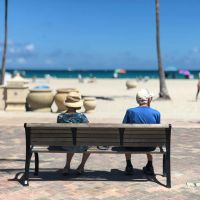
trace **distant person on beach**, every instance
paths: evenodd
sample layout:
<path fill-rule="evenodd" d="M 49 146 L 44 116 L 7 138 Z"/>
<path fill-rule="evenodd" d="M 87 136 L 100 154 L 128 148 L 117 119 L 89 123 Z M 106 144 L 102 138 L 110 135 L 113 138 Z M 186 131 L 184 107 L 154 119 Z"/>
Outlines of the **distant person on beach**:
<path fill-rule="evenodd" d="M 197 101 L 200 89 L 200 73 L 199 71 L 198 77 L 197 90 L 196 97 L 196 101 Z"/>
<path fill-rule="evenodd" d="M 78 79 L 80 83 L 83 83 L 84 81 L 84 79 L 81 74 L 78 74 Z"/>
<path fill-rule="evenodd" d="M 114 72 L 113 74 L 113 78 L 116 79 L 118 78 L 118 73 Z"/>
<path fill-rule="evenodd" d="M 35 83 L 36 81 L 37 76 L 36 78 L 36 76 L 32 76 L 32 82 Z"/>
<path fill-rule="evenodd" d="M 76 92 L 70 92 L 67 96 L 65 102 L 66 108 L 67 106 L 67 111 L 64 113 L 59 114 L 57 118 L 57 123 L 89 123 L 89 122 L 86 116 L 82 113 L 77 113 L 76 110 L 80 109 L 82 105 L 80 94 Z M 89 148 L 86 146 L 72 146 L 70 147 L 62 147 L 66 150 L 73 150 L 79 152 L 83 152 L 82 160 L 80 164 L 77 169 L 77 174 L 82 174 L 84 171 L 84 167 L 87 160 L 90 154 L 86 152 L 85 151 Z M 74 153 L 67 153 L 66 163 L 64 167 L 65 168 L 60 171 L 65 175 L 69 174 L 70 170 L 70 164 Z"/>
<path fill-rule="evenodd" d="M 96 82 L 96 78 L 91 72 L 89 75 L 88 83 L 92 83 Z"/>
<path fill-rule="evenodd" d="M 139 105 L 139 106 L 134 108 L 130 108 L 127 110 L 123 120 L 123 123 L 130 124 L 160 124 L 160 112 L 150 107 L 151 102 L 153 98 L 153 96 L 149 91 L 145 89 L 142 89 L 138 91 L 136 96 L 136 100 Z M 154 175 L 154 171 L 153 164 L 152 165 L 153 158 L 151 154 L 147 154 L 147 163 L 145 167 L 143 167 L 143 172 L 146 174 L 150 175 Z M 125 171 L 128 175 L 133 174 L 133 166 L 131 162 L 131 153 L 126 153 L 125 155 L 127 164 L 125 170 Z M 152 151 L 156 149 L 153 147 L 127 147 L 123 147 L 127 150 L 144 151 Z"/>

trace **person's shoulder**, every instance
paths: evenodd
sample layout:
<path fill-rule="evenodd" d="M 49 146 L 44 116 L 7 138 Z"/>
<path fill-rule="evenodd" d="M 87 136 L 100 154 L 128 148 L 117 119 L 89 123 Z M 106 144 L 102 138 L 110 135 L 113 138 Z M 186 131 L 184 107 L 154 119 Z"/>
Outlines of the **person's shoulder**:
<path fill-rule="evenodd" d="M 65 120 L 63 119 L 66 118 L 66 114 L 68 113 L 61 113 L 59 114 L 58 114 L 57 118 L 57 122 L 60 123 L 64 123 Z"/>
<path fill-rule="evenodd" d="M 62 118 L 64 117 L 68 117 L 73 115 L 75 114 L 69 113 L 63 112 L 65 113 L 61 113 L 57 116 L 59 117 Z"/>
<path fill-rule="evenodd" d="M 85 119 L 88 120 L 86 115 L 83 113 L 77 113 L 80 117 Z"/>
<path fill-rule="evenodd" d="M 81 113 L 77 113 L 77 115 L 83 116 L 86 117 L 86 115 L 85 114 L 80 112 Z"/>
<path fill-rule="evenodd" d="M 57 118 L 58 116 L 58 118 L 62 117 L 67 113 L 59 113 L 61 114 L 58 114 Z"/>
<path fill-rule="evenodd" d="M 153 112 L 160 115 L 160 111 L 157 110 L 153 108 L 150 108 L 152 111 Z"/>
<path fill-rule="evenodd" d="M 126 111 L 126 115 L 130 113 L 134 112 L 134 108 L 128 108 Z"/>
<path fill-rule="evenodd" d="M 130 107 L 132 108 L 128 108 L 127 111 L 128 112 L 133 112 L 139 109 L 137 108 L 139 107 Z"/>
<path fill-rule="evenodd" d="M 148 107 L 141 106 L 137 106 L 135 107 L 129 108 L 128 111 L 132 113 L 136 113 L 146 111 L 144 110 Z"/>

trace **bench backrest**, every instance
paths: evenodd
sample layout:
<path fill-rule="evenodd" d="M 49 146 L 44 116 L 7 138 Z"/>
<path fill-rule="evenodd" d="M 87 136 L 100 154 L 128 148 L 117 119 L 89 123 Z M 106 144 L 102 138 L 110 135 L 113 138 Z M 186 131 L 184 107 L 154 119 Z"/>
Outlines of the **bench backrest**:
<path fill-rule="evenodd" d="M 143 124 L 139 125 L 133 124 L 74 124 L 48 123 L 44 123 L 40 124 L 36 123 L 31 123 L 29 124 L 24 124 L 26 132 L 26 139 L 27 145 L 46 146 L 72 146 L 77 145 L 100 146 L 118 146 L 141 147 L 152 147 L 163 146 L 170 142 L 171 130 L 171 125 L 149 125 Z"/>

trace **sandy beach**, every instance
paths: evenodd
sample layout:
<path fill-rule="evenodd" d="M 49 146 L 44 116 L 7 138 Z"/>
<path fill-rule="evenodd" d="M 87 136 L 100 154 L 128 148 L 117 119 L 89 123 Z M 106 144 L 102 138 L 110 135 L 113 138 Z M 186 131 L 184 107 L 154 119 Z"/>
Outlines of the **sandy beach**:
<path fill-rule="evenodd" d="M 137 88 L 131 89 L 126 88 L 126 84 L 127 79 L 97 79 L 95 83 L 90 83 L 86 80 L 84 83 L 80 83 L 77 79 L 58 79 L 53 78 L 49 79 L 37 79 L 35 83 L 30 80 L 30 88 L 39 85 L 49 85 L 55 94 L 57 88 L 78 88 L 83 96 L 92 96 L 97 97 L 97 106 L 94 113 L 86 114 L 90 122 L 100 123 L 105 122 L 120 123 L 122 120 L 126 109 L 137 105 L 135 98 L 137 91 L 142 88 L 146 88 L 155 94 L 154 99 L 151 106 L 161 112 L 162 123 L 171 123 L 175 127 L 200 127 L 199 111 L 200 109 L 200 96 L 199 101 L 195 102 L 197 80 L 168 80 L 166 81 L 171 100 L 171 101 L 156 100 L 159 92 L 159 81 L 156 79 L 151 79 L 146 82 L 137 82 Z M 6 124 L 10 124 L 9 121 L 15 117 L 14 124 L 20 127 L 25 122 L 43 122 L 43 119 L 46 119 L 46 122 L 56 122 L 57 110 L 55 103 L 52 106 L 53 113 L 23 112 L 0 112 L 2 118 L 1 123 Z M 84 107 L 79 111 L 84 112 Z"/>

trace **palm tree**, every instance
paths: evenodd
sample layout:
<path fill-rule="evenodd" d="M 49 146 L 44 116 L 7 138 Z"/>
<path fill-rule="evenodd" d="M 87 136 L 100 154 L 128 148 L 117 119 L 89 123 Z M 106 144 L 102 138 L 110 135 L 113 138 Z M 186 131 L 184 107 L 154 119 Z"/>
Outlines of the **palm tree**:
<path fill-rule="evenodd" d="M 0 84 L 4 84 L 5 72 L 6 65 L 6 61 L 7 45 L 7 38 L 8 34 L 7 27 L 8 19 L 7 21 L 8 11 L 8 0 L 5 0 L 5 30 L 4 35 L 5 33 L 4 38 L 4 44 L 2 57 L 2 61 L 1 74 Z"/>
<path fill-rule="evenodd" d="M 160 19 L 159 12 L 160 14 L 159 7 L 159 0 L 155 0 L 156 8 L 156 39 L 157 51 L 157 55 L 158 65 L 159 75 L 160 87 L 159 98 L 166 99 L 170 99 L 170 96 L 169 96 L 167 88 L 165 79 L 165 75 L 162 63 L 161 53 L 160 46 Z"/>

